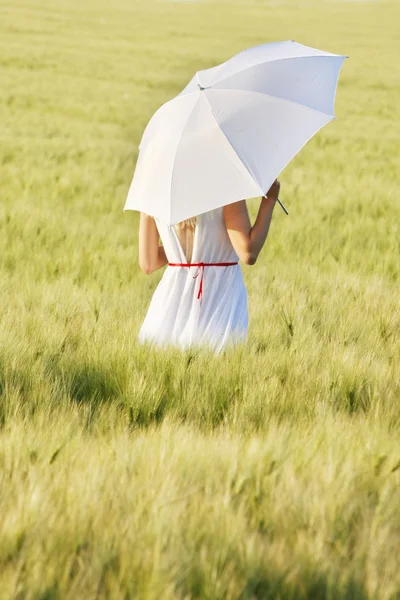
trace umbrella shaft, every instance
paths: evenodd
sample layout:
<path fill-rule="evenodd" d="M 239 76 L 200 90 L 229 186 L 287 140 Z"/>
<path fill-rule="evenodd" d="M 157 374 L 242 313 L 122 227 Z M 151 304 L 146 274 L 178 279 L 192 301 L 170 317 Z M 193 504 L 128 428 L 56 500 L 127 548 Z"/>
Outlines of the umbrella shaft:
<path fill-rule="evenodd" d="M 283 204 L 278 197 L 277 200 L 280 205 L 284 211 L 287 215 L 289 214 L 287 210 Z"/>

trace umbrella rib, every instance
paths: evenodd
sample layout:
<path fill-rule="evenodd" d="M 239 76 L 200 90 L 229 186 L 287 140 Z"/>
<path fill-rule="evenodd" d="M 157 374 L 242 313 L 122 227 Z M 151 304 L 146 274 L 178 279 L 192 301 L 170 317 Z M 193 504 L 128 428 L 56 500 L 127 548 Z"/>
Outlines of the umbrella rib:
<path fill-rule="evenodd" d="M 254 90 L 246 90 L 239 88 L 215 88 L 210 86 L 203 91 L 219 92 L 217 91 L 226 92 L 224 91 L 233 92 L 246 92 L 259 95 L 277 99 L 286 102 L 299 106 L 302 106 L 310 110 L 327 116 L 331 118 L 336 120 L 338 118 L 336 116 L 314 108 L 309 106 L 306 104 L 298 102 L 263 92 L 261 92 Z M 195 90 L 184 95 L 199 94 L 199 90 Z M 335 90 L 335 97 L 338 81 L 337 79 Z"/>

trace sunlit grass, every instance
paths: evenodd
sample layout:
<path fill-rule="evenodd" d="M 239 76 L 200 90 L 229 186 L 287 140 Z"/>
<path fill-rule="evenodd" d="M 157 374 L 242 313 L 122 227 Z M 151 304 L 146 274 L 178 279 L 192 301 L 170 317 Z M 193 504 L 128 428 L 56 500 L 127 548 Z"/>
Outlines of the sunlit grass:
<path fill-rule="evenodd" d="M 400 164 L 399 143 L 400 99 L 398 24 L 400 12 L 397 2 L 158 1 L 19 3 L 1 5 L 0 195 L 0 598 L 36 599 L 153 598 L 263 599 L 268 598 L 394 598 L 400 593 L 399 546 L 400 423 L 399 204 Z M 143 129 L 156 108 L 182 90 L 195 71 L 217 64 L 245 47 L 285 38 L 347 56 L 336 93 L 336 119 L 317 134 L 280 176 L 282 199 L 291 215 L 276 208 L 267 242 L 255 267 L 242 267 L 248 291 L 250 324 L 248 342 L 217 357 L 206 351 L 159 351 L 137 344 L 136 336 L 162 271 L 146 277 L 137 265 L 138 213 L 123 211 Z M 248 203 L 254 219 L 258 201 Z"/>

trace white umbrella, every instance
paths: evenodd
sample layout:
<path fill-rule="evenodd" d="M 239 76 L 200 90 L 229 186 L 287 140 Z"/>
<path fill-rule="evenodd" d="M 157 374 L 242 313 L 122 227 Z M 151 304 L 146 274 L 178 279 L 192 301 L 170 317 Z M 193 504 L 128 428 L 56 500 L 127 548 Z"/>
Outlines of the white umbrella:
<path fill-rule="evenodd" d="M 318 130 L 335 118 L 334 104 L 339 73 L 346 56 L 329 53 L 290 40 L 265 44 L 245 50 L 220 65 L 198 72 L 180 94 L 160 107 L 148 123 L 139 146 L 139 155 L 124 210 L 133 209 L 149 214 L 171 225 L 188 218 L 242 199 L 265 195 L 281 171 Z"/>

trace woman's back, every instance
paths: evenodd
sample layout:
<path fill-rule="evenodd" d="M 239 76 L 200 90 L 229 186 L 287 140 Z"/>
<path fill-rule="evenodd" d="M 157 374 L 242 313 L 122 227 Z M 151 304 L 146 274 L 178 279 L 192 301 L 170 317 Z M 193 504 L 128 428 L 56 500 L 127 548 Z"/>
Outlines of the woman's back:
<path fill-rule="evenodd" d="M 185 221 L 174 226 L 179 242 L 188 263 L 192 262 L 193 247 L 194 241 L 194 237 L 196 222 L 194 218 L 192 223 Z"/>
<path fill-rule="evenodd" d="M 248 327 L 247 294 L 237 256 L 227 232 L 222 207 L 198 216 L 195 229 L 187 226 L 182 228 L 169 226 L 157 219 L 155 221 L 169 263 L 153 296 L 144 322 L 139 333 L 139 340 L 144 341 L 152 341 L 161 345 L 170 344 L 185 347 L 196 345 L 208 345 L 218 352 L 222 350 L 229 344 L 246 338 Z"/>

